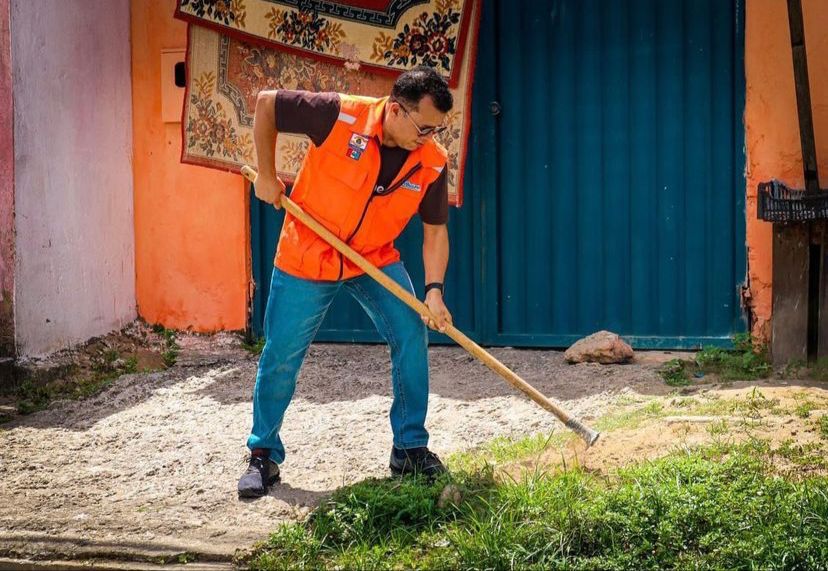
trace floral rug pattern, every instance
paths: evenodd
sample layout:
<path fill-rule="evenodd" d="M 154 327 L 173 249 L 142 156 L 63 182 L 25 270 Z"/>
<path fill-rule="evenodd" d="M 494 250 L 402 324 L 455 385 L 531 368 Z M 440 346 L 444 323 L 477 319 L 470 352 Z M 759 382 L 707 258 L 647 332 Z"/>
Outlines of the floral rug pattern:
<path fill-rule="evenodd" d="M 331 2 L 323 0 L 178 0 L 175 15 L 180 19 L 249 41 L 267 41 L 275 48 L 281 48 L 302 55 L 335 63 L 366 67 L 371 71 L 394 76 L 405 70 L 423 64 L 435 67 L 448 79 L 453 87 L 458 85 L 465 51 L 464 46 L 470 29 L 476 25 L 472 13 L 477 11 L 478 0 L 367 0 Z"/>
<path fill-rule="evenodd" d="M 247 41 L 238 35 L 220 33 L 209 27 L 190 25 L 187 56 L 188 80 L 182 135 L 182 162 L 238 172 L 243 164 L 256 164 L 252 127 L 256 97 L 259 91 L 270 89 L 302 89 L 316 91 L 334 91 L 360 95 L 383 96 L 389 93 L 394 80 L 393 76 L 371 72 L 366 67 L 310 57 L 282 49 L 278 45 Z M 449 128 L 438 137 L 449 152 L 448 172 L 450 203 L 459 207 L 462 201 L 462 180 L 471 110 L 471 82 L 477 26 L 472 26 L 472 32 L 464 43 L 464 54 L 456 88 L 452 88 L 456 105 L 447 118 Z M 331 45 L 342 40 L 341 29 L 332 24 L 281 9 L 281 19 L 275 18 L 275 30 L 300 45 Z M 299 170 L 310 143 L 305 136 L 279 134 L 277 140 L 277 168 L 281 177 L 290 183 Z M 246 9 L 251 0 L 181 0 L 182 4 L 199 13 L 233 23 L 251 18 Z M 405 57 L 399 46 L 431 42 L 430 51 L 414 50 L 408 54 L 408 62 L 436 64 L 426 58 L 440 47 L 436 35 L 414 39 L 396 38 L 384 40 L 395 58 Z M 446 21 L 459 18 L 455 0 L 443 0 L 435 3 L 437 11 L 444 9 L 441 21 L 421 20 L 418 28 L 447 26 Z M 477 21 L 477 2 L 473 2 L 473 21 Z M 404 25 L 401 33 L 412 35 L 413 26 L 406 33 Z"/>

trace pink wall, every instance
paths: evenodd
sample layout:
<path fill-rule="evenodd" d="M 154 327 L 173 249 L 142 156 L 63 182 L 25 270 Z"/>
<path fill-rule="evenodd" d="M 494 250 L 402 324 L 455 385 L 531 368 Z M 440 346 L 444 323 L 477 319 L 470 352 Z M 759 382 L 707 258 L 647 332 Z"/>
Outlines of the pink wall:
<path fill-rule="evenodd" d="M 129 0 L 62 0 L 56 3 L 39 0 L 10 0 L 10 25 L 14 111 L 14 204 L 15 232 L 14 313 L 15 341 L 19 356 L 35 356 L 50 353 L 122 327 L 136 318 L 133 221 Z"/>
<path fill-rule="evenodd" d="M 746 87 L 745 128 L 747 196 L 746 200 L 748 261 L 752 310 L 755 318 L 753 333 L 764 341 L 769 341 L 772 298 L 772 224 L 756 219 L 756 191 L 758 183 L 776 178 L 793 187 L 802 188 L 804 184 L 786 0 L 748 0 L 746 8 L 746 47 L 745 51 Z M 828 33 L 828 3 L 824 0 L 802 0 L 817 155 L 822 188 L 828 187 Z"/>
<path fill-rule="evenodd" d="M 9 0 L 0 0 L 0 357 L 14 356 L 14 323 L 13 302 L 14 280 L 14 160 L 13 137 L 13 107 L 10 41 L 10 9 Z"/>

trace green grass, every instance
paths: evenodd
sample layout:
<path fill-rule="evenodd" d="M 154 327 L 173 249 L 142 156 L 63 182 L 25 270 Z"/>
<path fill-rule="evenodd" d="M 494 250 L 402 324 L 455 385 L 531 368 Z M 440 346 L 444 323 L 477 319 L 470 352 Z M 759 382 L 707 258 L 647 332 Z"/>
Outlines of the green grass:
<path fill-rule="evenodd" d="M 782 414 L 786 412 L 780 405 L 779 399 L 767 398 L 762 391 L 755 387 L 743 398 L 733 398 L 709 397 L 703 401 L 691 399 L 683 405 L 685 414 L 693 416 L 730 416 L 734 415 L 752 418 L 758 418 L 764 412 L 775 414 Z"/>
<path fill-rule="evenodd" d="M 680 359 L 672 359 L 663 364 L 658 372 L 667 385 L 674 386 L 687 386 L 692 384 L 689 373 L 691 362 Z"/>
<path fill-rule="evenodd" d="M 253 569 L 437 569 L 460 568 L 487 569 L 824 569 L 828 556 L 828 479 L 816 476 L 782 479 L 773 471 L 772 452 L 766 442 L 753 441 L 742 445 L 719 445 L 621 469 L 611 477 L 599 477 L 578 469 L 556 473 L 535 472 L 518 481 L 497 481 L 490 471 L 456 472 L 450 477 L 464 495 L 460 505 L 440 506 L 439 497 L 446 481 L 430 484 L 415 479 L 393 480 L 370 480 L 341 489 L 316 509 L 306 522 L 282 526 L 244 562 Z"/>
<path fill-rule="evenodd" d="M 523 458 L 536 456 L 547 450 L 559 448 L 568 442 L 574 437 L 569 431 L 549 434 L 540 433 L 520 438 L 497 437 L 485 445 L 473 451 L 457 453 L 449 459 L 449 467 L 453 470 L 472 470 L 481 468 L 488 464 L 501 464 Z"/>
<path fill-rule="evenodd" d="M 259 356 L 262 353 L 265 343 L 264 337 L 260 337 L 251 342 L 246 341 L 242 343 L 242 347 L 249 352 Z"/>
<path fill-rule="evenodd" d="M 772 368 L 765 345 L 757 347 L 750 334 L 738 334 L 733 337 L 733 349 L 705 348 L 696 355 L 695 361 L 700 370 L 706 373 L 715 373 L 723 380 L 754 380 L 767 377 L 772 373 Z"/>
<path fill-rule="evenodd" d="M 828 439 L 828 415 L 822 415 L 817 422 L 817 424 L 820 436 L 824 439 Z"/>
<path fill-rule="evenodd" d="M 798 417 L 803 418 L 808 418 L 811 412 L 819 408 L 817 404 L 814 401 L 806 399 L 798 404 L 795 408 L 794 412 Z"/>
<path fill-rule="evenodd" d="M 821 443 L 798 443 L 792 439 L 787 439 L 781 443 L 779 447 L 771 452 L 772 454 L 785 459 L 794 465 L 802 468 L 815 469 L 823 469 L 828 467 L 828 460 L 825 459 Z"/>
<path fill-rule="evenodd" d="M 89 377 L 74 381 L 69 384 L 53 383 L 45 385 L 36 385 L 28 381 L 24 382 L 17 390 L 17 409 L 20 414 L 29 414 L 46 409 L 51 401 L 57 399 L 80 399 L 95 396 L 113 384 L 116 379 L 123 373 L 119 371 L 96 371 Z"/>
<path fill-rule="evenodd" d="M 107 350 L 94 362 L 88 374 L 79 378 L 73 378 L 70 382 L 62 381 L 56 381 L 43 385 L 25 381 L 17 388 L 17 409 L 20 414 L 30 414 L 47 408 L 50 402 L 57 399 L 80 399 L 95 396 L 113 384 L 116 379 L 122 374 L 133 373 L 137 372 L 137 359 L 131 358 L 119 361 L 119 355 L 117 351 Z M 70 368 L 70 376 L 77 374 L 77 367 Z"/>
<path fill-rule="evenodd" d="M 186 564 L 191 563 L 197 561 L 197 555 L 189 552 L 183 552 L 185 553 L 178 554 L 176 558 L 176 562 L 180 564 Z"/>
<path fill-rule="evenodd" d="M 606 415 L 597 420 L 594 424 L 594 428 L 601 432 L 608 432 L 621 429 L 634 429 L 651 420 L 661 418 L 667 415 L 669 411 L 660 400 L 652 400 L 638 408 L 626 410 Z"/>
<path fill-rule="evenodd" d="M 730 429 L 729 425 L 726 419 L 722 419 L 717 421 L 713 422 L 707 427 L 707 431 L 711 436 L 715 437 L 719 437 L 729 433 Z"/>
<path fill-rule="evenodd" d="M 729 349 L 713 347 L 707 347 L 698 352 L 693 360 L 672 359 L 664 364 L 658 372 L 666 384 L 677 387 L 691 385 L 694 377 L 702 377 L 708 374 L 714 374 L 724 381 L 749 380 L 755 380 L 768 377 L 772 372 L 772 366 L 769 359 L 766 346 L 756 346 L 750 334 L 738 334 L 733 337 L 733 347 Z"/>
<path fill-rule="evenodd" d="M 639 406 L 622 406 L 595 421 L 594 428 L 602 432 L 609 432 L 625 429 L 630 430 L 635 429 L 649 422 L 673 415 L 690 416 L 715 416 L 730 417 L 735 416 L 745 420 L 752 419 L 760 419 L 764 413 L 777 414 L 785 414 L 791 412 L 781 407 L 779 399 L 769 398 L 759 389 L 755 387 L 743 397 L 725 398 L 710 395 L 703 399 L 695 397 L 677 397 L 667 400 L 655 398 L 645 402 L 635 401 Z M 729 432 L 728 419 L 722 419 L 709 428 L 715 436 Z"/>
<path fill-rule="evenodd" d="M 19 414 L 30 414 L 47 408 L 51 401 L 58 399 L 81 399 L 95 396 L 113 384 L 122 374 L 130 374 L 138 372 L 138 361 L 136 357 L 122 359 L 117 350 L 109 349 L 100 354 L 94 361 L 88 373 L 79 373 L 78 365 L 73 365 L 67 374 L 67 378 L 45 384 L 36 384 L 28 380 L 23 382 L 16 390 L 16 406 Z"/>

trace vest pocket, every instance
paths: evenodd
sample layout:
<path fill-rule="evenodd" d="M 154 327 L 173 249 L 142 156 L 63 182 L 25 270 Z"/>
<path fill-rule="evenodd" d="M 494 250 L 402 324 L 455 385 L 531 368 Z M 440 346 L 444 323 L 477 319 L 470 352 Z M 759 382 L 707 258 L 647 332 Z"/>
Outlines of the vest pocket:
<path fill-rule="evenodd" d="M 370 189 L 363 188 L 368 175 L 367 170 L 361 165 L 353 164 L 355 161 L 344 156 L 340 157 L 328 152 L 322 153 L 313 169 L 313 177 L 308 183 L 302 201 L 305 208 L 312 216 L 344 240 L 344 233 L 357 222 L 352 220 L 357 210 L 361 211 Z"/>
<path fill-rule="evenodd" d="M 358 161 L 344 156 L 340 157 L 332 153 L 325 152 L 320 160 L 320 164 L 321 174 L 328 177 L 335 179 L 356 190 L 360 189 L 364 183 L 369 171 L 357 162 Z"/>

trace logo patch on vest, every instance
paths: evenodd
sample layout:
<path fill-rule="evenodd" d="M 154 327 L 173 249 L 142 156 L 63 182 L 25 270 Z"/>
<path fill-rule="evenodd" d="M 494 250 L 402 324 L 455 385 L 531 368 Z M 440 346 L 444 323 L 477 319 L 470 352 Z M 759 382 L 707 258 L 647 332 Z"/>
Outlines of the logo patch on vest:
<path fill-rule="evenodd" d="M 349 147 L 349 148 L 346 153 L 346 156 L 354 160 L 358 160 L 361 158 L 362 152 L 361 150 Z"/>
<path fill-rule="evenodd" d="M 401 188 L 402 188 L 416 192 L 420 192 L 421 190 L 421 185 L 416 184 L 409 181 L 405 181 L 401 186 Z"/>
<path fill-rule="evenodd" d="M 367 147 L 368 138 L 365 136 L 358 133 L 353 133 L 350 139 L 349 143 L 349 147 L 362 151 L 364 151 Z"/>

